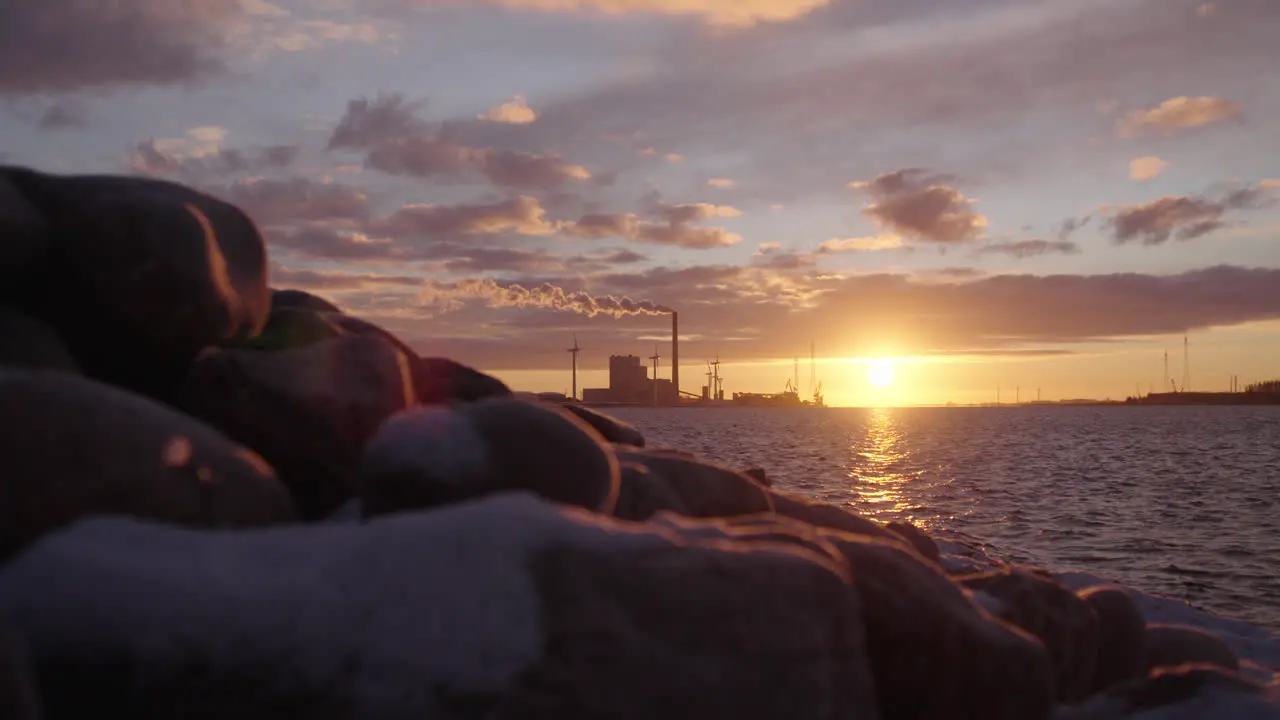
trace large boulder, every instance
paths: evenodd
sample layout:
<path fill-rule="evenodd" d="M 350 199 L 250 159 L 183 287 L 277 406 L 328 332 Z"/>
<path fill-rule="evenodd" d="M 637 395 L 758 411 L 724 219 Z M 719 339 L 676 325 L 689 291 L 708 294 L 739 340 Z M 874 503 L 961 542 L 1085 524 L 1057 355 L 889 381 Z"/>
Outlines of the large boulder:
<path fill-rule="evenodd" d="M 296 289 L 272 289 L 270 297 L 272 309 L 283 308 L 311 310 L 317 312 L 342 313 L 340 309 L 330 301 L 308 292 Z"/>
<path fill-rule="evenodd" d="M 1151 623 L 1145 628 L 1144 657 L 1145 668 L 1148 672 L 1160 668 L 1175 667 L 1187 664 L 1204 664 L 1216 666 L 1231 671 L 1238 671 L 1240 667 L 1239 658 L 1227 643 L 1216 635 L 1196 627 L 1175 624 Z"/>
<path fill-rule="evenodd" d="M 30 269 L 43 263 L 50 251 L 49 226 L 41 212 L 22 192 L 9 176 L 15 172 L 26 172 L 12 167 L 0 166 L 0 297 L 7 295 L 6 289 L 15 286 Z"/>
<path fill-rule="evenodd" d="M 202 527 L 248 527 L 293 521 L 296 515 L 288 494 L 263 459 L 231 441 L 209 426 L 143 397 L 70 374 L 0 371 L 0 456 L 6 459 L 0 482 L 0 557 L 7 558 L 44 534 L 85 516 L 121 514 L 179 525 Z"/>
<path fill-rule="evenodd" d="M 388 417 L 416 403 L 408 360 L 395 347 L 376 337 L 345 336 L 295 349 L 278 351 L 212 350 L 201 355 L 193 365 L 179 403 L 186 411 L 201 417 L 270 460 L 293 495 L 304 519 L 324 518 L 358 493 L 357 467 L 363 447 Z"/>
<path fill-rule="evenodd" d="M 769 493 L 774 510 L 778 515 L 819 527 L 851 534 L 871 537 L 914 549 L 916 548 L 903 536 L 874 521 L 836 505 L 812 500 L 786 491 L 771 489 Z"/>
<path fill-rule="evenodd" d="M 0 305 L 0 367 L 5 367 L 35 370 L 52 370 L 78 373 L 78 365 L 58 333 L 46 324 L 14 309 Z"/>
<path fill-rule="evenodd" d="M 858 597 L 845 569 L 789 543 L 702 541 L 669 528 L 646 528 L 547 503 L 525 494 L 511 494 L 434 511 L 383 517 L 362 525 L 331 523 L 229 534 L 189 531 L 119 519 L 87 521 L 46 539 L 0 571 L 0 609 L 25 628 L 51 717 L 212 718 L 352 717 L 369 718 L 591 718 L 695 720 L 718 718 L 806 720 L 879 717 L 866 659 Z"/>
<path fill-rule="evenodd" d="M 966 591 L 904 543 L 821 528 L 821 533 L 845 556 L 861 599 L 877 695 L 883 719 L 1002 718 L 1030 720 L 1048 717 L 1054 700 L 1050 659 L 1043 645 L 1032 635 L 988 613 Z"/>
<path fill-rule="evenodd" d="M 1098 619 L 1099 641 L 1092 691 L 1096 693 L 1145 675 L 1145 644 L 1146 622 L 1132 595 L 1126 589 L 1115 586 L 1100 585 L 1082 589 L 1077 593 L 1094 611 Z"/>
<path fill-rule="evenodd" d="M 694 517 L 727 517 L 773 511 L 768 490 L 744 474 L 707 461 L 698 460 L 681 453 L 657 449 L 651 450 L 619 446 L 616 451 L 620 461 L 648 468 L 648 473 L 627 475 L 621 493 L 628 499 L 620 504 L 621 511 L 633 513 L 622 518 L 632 520 L 644 520 L 657 510 L 667 510 Z M 665 507 L 662 499 L 675 499 L 674 507 Z"/>
<path fill-rule="evenodd" d="M 427 357 L 418 359 L 414 365 L 414 377 L 419 399 L 423 404 L 449 404 L 463 402 L 473 402 L 490 398 L 511 396 L 511 391 L 501 380 L 462 364 L 445 358 Z"/>
<path fill-rule="evenodd" d="M 563 406 L 588 424 L 606 440 L 614 444 L 625 445 L 641 448 L 645 447 L 645 437 L 633 426 L 620 420 L 577 403 L 564 403 Z"/>
<path fill-rule="evenodd" d="M 300 307 L 273 307 L 264 328 L 257 336 L 224 343 L 223 347 L 259 350 L 285 350 L 303 347 L 349 334 L 329 318 L 330 314 Z"/>
<path fill-rule="evenodd" d="M 608 514 L 614 512 L 619 490 L 618 463 L 612 452 L 582 421 L 554 406 L 515 399 L 494 399 L 451 407 L 429 406 L 414 408 L 390 418 L 367 444 L 360 465 L 362 504 L 367 516 L 431 507 L 509 490 L 527 490 L 549 500 Z"/>
<path fill-rule="evenodd" d="M 7 720 L 40 720 L 43 716 L 42 704 L 36 678 L 25 640 L 7 619 L 0 618 L 0 718 Z"/>
<path fill-rule="evenodd" d="M 1280 720 L 1280 697 L 1258 684 L 1219 668 L 1206 666 L 1186 666 L 1177 668 L 1166 668 L 1116 686 L 1078 705 L 1060 707 L 1054 720 L 1218 720 Z"/>
<path fill-rule="evenodd" d="M 240 209 L 182 185 L 162 180 L 136 177 L 53 175 L 20 168 L 3 168 L 0 177 L 42 215 L 48 227 L 48 250 L 2 293 L 15 306 L 50 323 L 61 334 L 87 374 L 129 387 L 161 392 L 204 346 L 257 333 L 265 322 L 269 308 L 265 246 L 258 228 Z"/>
<path fill-rule="evenodd" d="M 1020 567 L 1005 567 L 993 571 L 956 578 L 965 588 L 988 597 L 983 606 L 994 615 L 1036 636 L 1046 646 L 1053 669 L 1056 697 L 1060 702 L 1073 703 L 1080 701 L 1092 694 L 1099 646 L 1099 619 L 1089 603 L 1048 575 Z"/>

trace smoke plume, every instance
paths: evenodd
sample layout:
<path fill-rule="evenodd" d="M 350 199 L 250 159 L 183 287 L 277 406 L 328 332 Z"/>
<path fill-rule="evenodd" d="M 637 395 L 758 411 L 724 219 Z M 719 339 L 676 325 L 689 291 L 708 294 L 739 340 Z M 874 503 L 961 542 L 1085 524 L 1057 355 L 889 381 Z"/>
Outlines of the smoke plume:
<path fill-rule="evenodd" d="M 561 287 L 546 283 L 531 288 L 516 284 L 500 284 L 494 280 L 473 278 L 450 282 L 428 282 L 418 295 L 424 303 L 457 310 L 465 299 L 480 299 L 491 307 L 541 308 L 580 313 L 589 317 L 607 315 L 615 317 L 671 314 L 672 309 L 649 301 L 609 295 L 593 296 L 583 291 L 567 291 Z"/>

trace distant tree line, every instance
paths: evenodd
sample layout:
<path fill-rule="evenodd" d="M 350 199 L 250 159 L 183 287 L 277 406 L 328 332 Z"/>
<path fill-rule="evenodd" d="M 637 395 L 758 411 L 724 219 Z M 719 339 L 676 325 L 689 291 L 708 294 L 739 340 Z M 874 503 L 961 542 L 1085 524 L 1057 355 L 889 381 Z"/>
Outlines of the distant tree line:
<path fill-rule="evenodd" d="M 1254 383 L 1245 387 L 1245 392 L 1252 393 L 1265 393 L 1280 394 L 1280 378 L 1271 380 Z"/>

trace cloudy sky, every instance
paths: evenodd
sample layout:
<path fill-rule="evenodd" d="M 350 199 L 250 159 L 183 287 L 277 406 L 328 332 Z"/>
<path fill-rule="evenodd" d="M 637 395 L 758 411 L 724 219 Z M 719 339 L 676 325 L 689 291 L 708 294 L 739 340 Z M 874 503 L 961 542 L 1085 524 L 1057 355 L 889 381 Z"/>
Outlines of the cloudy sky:
<path fill-rule="evenodd" d="M 242 205 L 257 219 L 271 247 L 273 286 L 309 289 L 402 335 L 425 354 L 450 356 L 497 374 L 522 389 L 566 391 L 573 333 L 584 347 L 582 385 L 602 384 L 609 353 L 650 355 L 659 342 L 665 377 L 670 307 L 680 311 L 683 389 L 697 392 L 708 360 L 720 356 L 727 390 L 779 391 L 801 356 L 801 390 L 808 390 L 811 341 L 829 402 L 845 404 L 972 402 L 1035 397 L 1122 397 L 1161 383 L 1166 348 L 1172 377 L 1182 380 L 1182 336 L 1191 337 L 1191 389 L 1226 389 L 1233 373 L 1248 381 L 1280 375 L 1280 42 L 1280 4 L 1273 0 L 433 0 L 43 0 L 0 4 L 0 149 L 5 161 L 57 172 L 141 173 L 182 181 Z M 865 377 L 871 358 L 896 358 L 897 382 L 878 390 Z"/>

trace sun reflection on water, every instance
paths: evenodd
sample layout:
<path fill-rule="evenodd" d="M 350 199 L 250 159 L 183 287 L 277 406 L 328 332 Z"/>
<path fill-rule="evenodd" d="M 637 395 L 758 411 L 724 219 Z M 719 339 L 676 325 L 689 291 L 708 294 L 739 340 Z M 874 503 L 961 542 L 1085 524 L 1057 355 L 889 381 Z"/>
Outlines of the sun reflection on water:
<path fill-rule="evenodd" d="M 906 487 L 918 474 L 910 469 L 910 452 L 904 441 L 904 432 L 892 409 L 870 409 L 862 437 L 855 434 L 850 445 L 851 465 L 847 476 L 852 480 L 852 489 L 856 496 L 853 501 L 861 513 L 879 520 L 909 519 L 916 506 L 905 498 L 903 492 Z"/>

